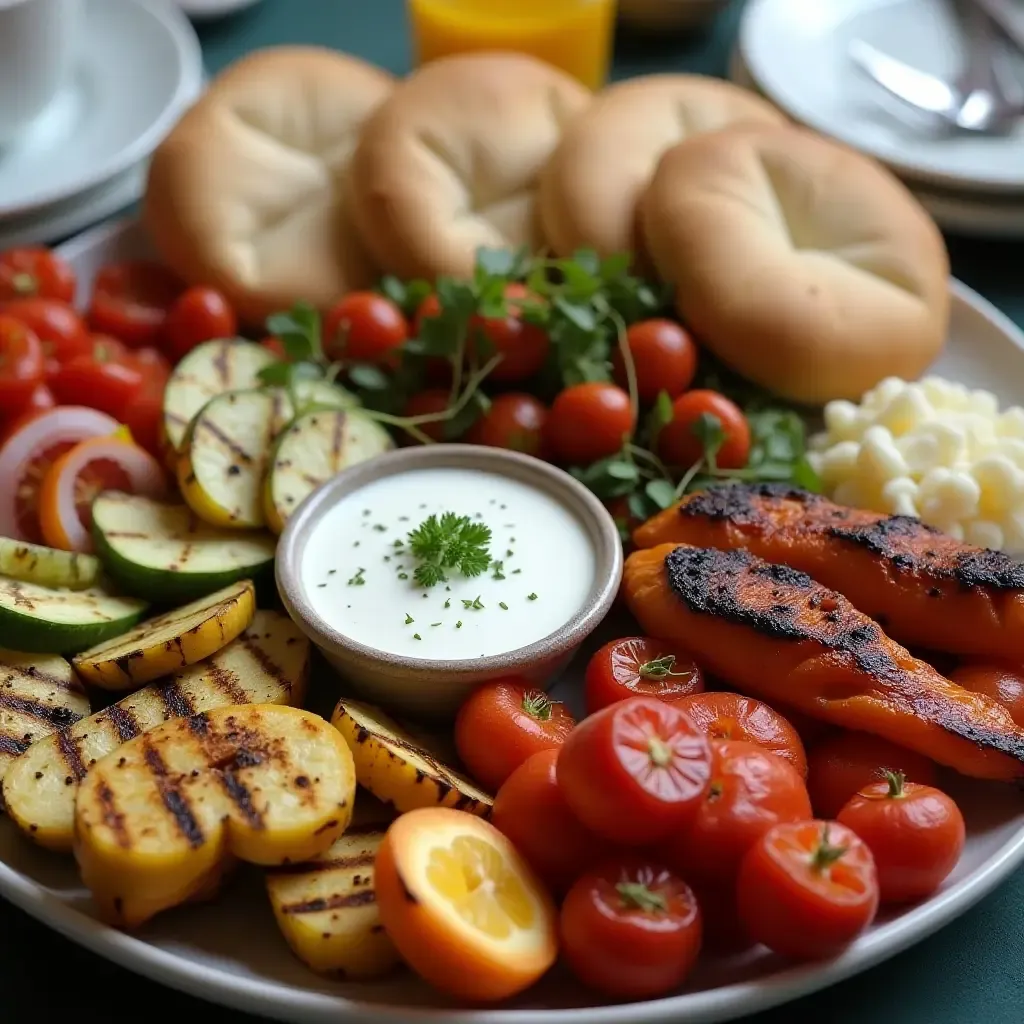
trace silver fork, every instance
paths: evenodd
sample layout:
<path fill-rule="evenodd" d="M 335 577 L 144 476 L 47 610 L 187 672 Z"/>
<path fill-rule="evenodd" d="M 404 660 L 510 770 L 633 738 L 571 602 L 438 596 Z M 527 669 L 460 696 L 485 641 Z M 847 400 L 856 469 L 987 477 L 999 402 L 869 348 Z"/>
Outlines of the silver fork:
<path fill-rule="evenodd" d="M 999 45 L 992 22 L 977 0 L 960 0 L 961 23 L 967 43 L 965 65 L 952 83 L 902 62 L 860 39 L 851 40 L 849 54 L 854 63 L 888 94 L 909 107 L 955 130 L 995 135 L 1007 133 L 1024 110 L 1024 104 L 1010 97 L 1001 76 Z"/>

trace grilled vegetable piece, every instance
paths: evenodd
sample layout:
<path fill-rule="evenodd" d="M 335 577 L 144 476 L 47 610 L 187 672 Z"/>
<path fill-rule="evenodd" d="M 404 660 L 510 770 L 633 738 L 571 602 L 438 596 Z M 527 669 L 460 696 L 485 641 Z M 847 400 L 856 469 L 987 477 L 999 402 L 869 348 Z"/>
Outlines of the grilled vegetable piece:
<path fill-rule="evenodd" d="M 75 803 L 75 853 L 84 883 L 91 891 L 101 917 L 115 926 L 132 928 L 199 893 L 235 859 L 267 866 L 307 860 L 324 854 L 349 825 L 356 787 L 352 754 L 336 730 L 316 714 L 285 706 L 248 705 L 218 709 L 162 724 L 98 761 L 81 783 Z"/>
<path fill-rule="evenodd" d="M 87 589 L 98 583 L 101 571 L 101 562 L 92 555 L 66 551 L 0 536 L 0 574 L 19 580 L 50 587 L 77 590 Z"/>
<path fill-rule="evenodd" d="M 136 598 L 116 596 L 99 587 L 75 591 L 61 590 L 0 576 L 0 645 L 32 653 L 72 654 L 125 632 L 138 622 L 146 610 L 147 602 Z"/>
<path fill-rule="evenodd" d="M 639 548 L 670 542 L 728 549 L 746 549 L 767 560 L 793 566 L 845 595 L 858 609 L 884 623 L 891 636 L 909 646 L 960 654 L 973 654 L 1024 661 L 1024 565 L 1003 554 L 966 545 L 910 517 L 885 515 L 836 505 L 826 498 L 781 483 L 721 486 L 687 497 L 677 506 L 661 512 L 635 531 L 634 539 Z"/>
<path fill-rule="evenodd" d="M 193 664 L 215 653 L 236 638 L 252 621 L 255 610 L 255 591 L 251 581 L 244 580 L 161 616 L 144 621 L 128 632 L 80 653 L 73 661 L 74 668 L 85 681 L 103 689 L 118 691 L 133 690 L 146 683 Z"/>
<path fill-rule="evenodd" d="M 67 851 L 72 848 L 75 790 L 91 765 L 132 738 L 169 720 L 229 705 L 278 703 L 302 705 L 309 668 L 310 643 L 288 617 L 275 612 L 258 610 L 248 630 L 213 657 L 183 670 L 162 683 L 155 683 L 80 722 L 32 745 L 10 768 L 3 782 L 3 795 L 9 815 L 22 830 L 44 848 Z"/>
<path fill-rule="evenodd" d="M 357 795 L 353 823 L 320 859 L 304 863 L 284 865 L 267 871 L 267 889 L 279 928 L 295 955 L 314 971 L 326 974 L 338 974 L 349 979 L 364 980 L 386 975 L 398 963 L 398 954 L 379 921 L 374 884 L 374 861 L 392 815 L 362 790 Z M 366 802 L 373 802 L 373 811 L 366 813 Z"/>
<path fill-rule="evenodd" d="M 426 806 L 447 806 L 482 816 L 488 816 L 494 800 L 463 775 L 445 764 L 437 742 L 409 731 L 378 709 L 343 697 L 337 704 L 331 722 L 342 734 L 352 750 L 355 761 L 358 782 L 379 799 L 394 806 L 401 813 Z"/>
<path fill-rule="evenodd" d="M 740 691 L 773 702 L 779 702 L 836 725 L 879 735 L 973 777 L 1007 780 L 1024 778 L 1024 731 L 1015 725 L 1008 711 L 991 699 L 958 687 L 885 635 L 880 626 L 840 595 L 790 567 L 766 562 L 745 551 L 726 551 L 668 544 L 635 552 L 627 558 L 623 586 L 626 602 L 646 633 L 683 644 L 708 671 Z"/>
<path fill-rule="evenodd" d="M 89 699 L 67 661 L 55 655 L 34 655 L 0 649 L 0 781 L 4 777 L 10 764 L 33 743 L 60 728 L 70 726 L 90 713 Z"/>
<path fill-rule="evenodd" d="M 277 534 L 283 530 L 286 521 L 304 499 L 321 484 L 345 468 L 379 455 L 393 447 L 392 439 L 380 425 L 357 411 L 333 410 L 315 410 L 296 418 L 278 438 L 264 485 L 264 508 L 267 524 Z"/>
<path fill-rule="evenodd" d="M 171 505 L 119 492 L 107 491 L 93 502 L 93 531 L 96 547 L 111 577 L 128 592 L 165 603 L 184 603 L 214 592 L 240 579 L 251 578 L 258 582 L 271 574 L 276 542 L 270 534 L 219 529 L 202 522 L 186 505 Z"/>
<path fill-rule="evenodd" d="M 173 452 L 180 450 L 187 428 L 196 414 L 210 399 L 226 391 L 259 387 L 259 371 L 274 361 L 274 357 L 264 346 L 238 339 L 208 341 L 198 346 L 186 355 L 175 367 L 165 387 L 163 409 L 163 433 L 169 449 Z"/>

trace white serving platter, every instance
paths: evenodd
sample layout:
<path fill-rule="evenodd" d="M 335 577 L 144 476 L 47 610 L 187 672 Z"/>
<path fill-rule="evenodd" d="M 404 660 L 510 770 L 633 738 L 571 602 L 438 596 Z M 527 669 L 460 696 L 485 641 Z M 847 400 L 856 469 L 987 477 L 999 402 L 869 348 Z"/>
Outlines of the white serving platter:
<path fill-rule="evenodd" d="M 73 941 L 137 973 L 208 1000 L 267 1017 L 298 1024 L 574 1024 L 705 1024 L 728 1020 L 771 1007 L 849 977 L 918 942 L 964 912 L 1024 862 L 1024 797 L 1013 789 L 951 777 L 943 783 L 964 811 L 969 833 L 961 862 L 940 892 L 927 902 L 882 918 L 842 957 L 819 965 L 787 967 L 763 950 L 703 964 L 680 995 L 638 1004 L 603 1005 L 557 971 L 511 1005 L 493 1009 L 467 1009 L 453 1006 L 405 972 L 376 984 L 357 984 L 317 977 L 293 958 L 277 931 L 257 870 L 242 871 L 216 903 L 182 908 L 162 916 L 133 936 L 98 923 L 71 861 L 43 852 L 22 839 L 8 820 L 0 819 L 0 895 Z M 1004 316 L 969 288 L 952 280 L 952 317 L 948 345 L 934 371 L 996 393 L 1004 404 L 1024 398 L 1024 358 L 1024 335 Z M 60 252 L 74 264 L 85 289 L 102 263 L 150 253 L 139 225 L 125 222 L 95 229 L 64 245 Z M 573 705 L 579 692 L 580 669 L 589 650 L 610 635 L 595 637 L 555 690 Z M 313 710 L 327 712 L 341 683 L 321 673 L 314 685 Z"/>

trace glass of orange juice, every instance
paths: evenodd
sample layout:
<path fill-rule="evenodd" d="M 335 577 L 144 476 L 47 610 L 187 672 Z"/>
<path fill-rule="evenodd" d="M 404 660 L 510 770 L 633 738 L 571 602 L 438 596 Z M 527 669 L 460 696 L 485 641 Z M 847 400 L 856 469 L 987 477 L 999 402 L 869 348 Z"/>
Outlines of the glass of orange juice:
<path fill-rule="evenodd" d="M 484 50 L 510 50 L 528 53 L 566 71 L 595 91 L 606 82 L 610 58 L 617 0 L 408 0 L 416 53 L 419 64 L 452 54 Z"/>

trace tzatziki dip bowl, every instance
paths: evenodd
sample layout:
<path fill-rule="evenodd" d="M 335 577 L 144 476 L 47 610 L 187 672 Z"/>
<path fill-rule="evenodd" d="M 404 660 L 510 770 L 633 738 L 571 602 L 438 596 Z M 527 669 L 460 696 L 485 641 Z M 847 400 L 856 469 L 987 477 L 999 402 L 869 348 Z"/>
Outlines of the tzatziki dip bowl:
<path fill-rule="evenodd" d="M 309 496 L 289 520 L 277 549 L 276 574 L 280 595 L 290 615 L 357 694 L 400 712 L 425 717 L 451 717 L 474 685 L 507 675 L 519 675 L 541 688 L 553 679 L 610 609 L 619 586 L 624 559 L 616 523 L 598 499 L 569 474 L 535 458 L 506 450 L 479 446 L 438 444 L 389 452 L 338 474 Z"/>

